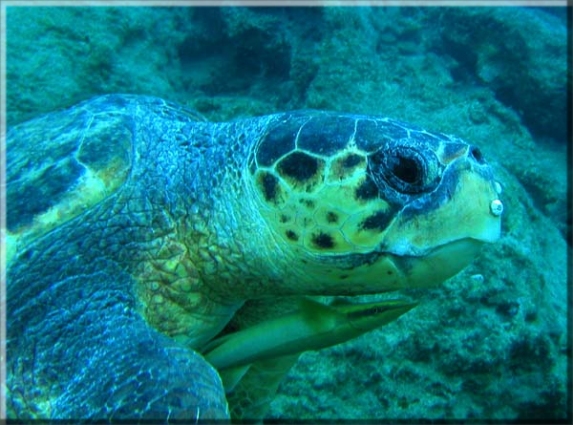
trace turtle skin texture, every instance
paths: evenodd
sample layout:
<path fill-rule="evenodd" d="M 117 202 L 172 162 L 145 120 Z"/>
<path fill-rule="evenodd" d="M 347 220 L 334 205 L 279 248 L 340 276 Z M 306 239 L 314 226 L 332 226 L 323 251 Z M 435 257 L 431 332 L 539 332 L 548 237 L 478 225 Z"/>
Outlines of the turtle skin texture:
<path fill-rule="evenodd" d="M 147 307 L 141 297 L 141 286 L 161 285 L 162 279 L 149 262 L 152 257 L 159 268 L 179 252 L 170 239 L 185 195 L 191 188 L 182 189 L 183 180 L 170 177 L 184 174 L 197 160 L 176 164 L 170 162 L 170 152 L 178 141 L 146 143 L 149 139 L 159 140 L 172 130 L 170 123 L 183 124 L 192 120 L 182 109 L 156 99 L 121 96 L 104 96 L 67 111 L 48 115 L 9 133 L 7 145 L 7 219 L 8 229 L 21 235 L 7 271 L 7 417 L 67 419 L 79 418 L 106 419 L 207 419 L 228 417 L 228 409 L 218 373 L 198 354 L 148 324 L 145 318 Z M 181 166 L 180 173 L 171 172 L 176 165 Z"/>
<path fill-rule="evenodd" d="M 489 203 L 497 197 L 491 172 L 478 150 L 460 140 L 384 118 L 317 111 L 288 112 L 224 123 L 209 123 L 187 108 L 152 97 L 108 94 L 11 128 L 7 133 L 6 326 L 7 413 L 10 418 L 117 420 L 196 420 L 229 419 L 229 409 L 219 375 L 198 352 L 224 329 L 246 301 L 305 295 L 357 295 L 438 284 L 466 266 L 483 243 L 499 237 L 499 218 L 489 214 Z"/>

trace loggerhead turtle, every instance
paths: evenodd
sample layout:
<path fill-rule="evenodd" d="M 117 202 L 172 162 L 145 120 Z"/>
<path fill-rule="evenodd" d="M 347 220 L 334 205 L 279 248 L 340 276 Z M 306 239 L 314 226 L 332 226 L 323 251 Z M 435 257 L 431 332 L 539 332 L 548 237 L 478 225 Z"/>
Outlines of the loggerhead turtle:
<path fill-rule="evenodd" d="M 10 128 L 7 135 L 7 230 L 7 405 L 9 418 L 194 419 L 226 418 L 230 413 L 218 371 L 202 355 L 230 321 L 250 314 L 249 302 L 257 323 L 283 314 L 281 301 L 304 295 L 358 295 L 435 285 L 454 275 L 469 263 L 484 242 L 496 241 L 500 232 L 500 203 L 491 171 L 478 149 L 459 139 L 388 118 L 323 111 L 297 111 L 213 124 L 181 106 L 153 97 L 108 94 Z M 280 351 L 270 355 L 284 359 L 293 353 Z M 411 308 L 402 305 L 394 318 Z M 231 338 L 230 349 L 241 346 Z M 368 306 L 359 315 L 370 314 Z"/>

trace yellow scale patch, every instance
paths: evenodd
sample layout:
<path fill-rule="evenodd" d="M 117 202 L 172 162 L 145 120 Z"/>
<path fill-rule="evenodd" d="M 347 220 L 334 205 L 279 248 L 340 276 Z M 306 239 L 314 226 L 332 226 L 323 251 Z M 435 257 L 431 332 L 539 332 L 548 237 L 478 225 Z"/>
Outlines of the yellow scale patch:
<path fill-rule="evenodd" d="M 257 171 L 257 179 L 260 183 L 263 173 L 269 173 L 277 177 L 279 182 L 277 190 L 276 202 L 272 203 L 265 201 L 264 196 L 259 197 L 267 208 L 262 208 L 263 215 L 271 223 L 275 223 L 278 234 L 289 244 L 302 246 L 307 250 L 323 254 L 328 253 L 369 252 L 383 240 L 383 233 L 378 229 L 363 229 L 363 222 L 377 212 L 386 211 L 389 206 L 385 201 L 377 197 L 373 199 L 360 199 L 355 193 L 366 177 L 366 157 L 357 151 L 344 151 L 338 155 L 327 159 L 323 167 L 319 167 L 318 176 L 312 178 L 313 185 L 291 184 L 290 178 L 283 179 L 275 169 L 261 169 Z M 349 157 L 353 157 L 355 164 L 351 166 L 345 165 Z M 319 178 L 322 180 L 320 185 L 315 183 Z"/>

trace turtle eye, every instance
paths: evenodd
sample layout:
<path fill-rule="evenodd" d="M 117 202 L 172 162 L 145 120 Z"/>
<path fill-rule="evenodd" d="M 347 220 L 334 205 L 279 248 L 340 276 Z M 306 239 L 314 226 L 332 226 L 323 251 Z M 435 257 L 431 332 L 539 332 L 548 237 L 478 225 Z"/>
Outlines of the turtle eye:
<path fill-rule="evenodd" d="M 389 172 L 396 178 L 407 185 L 416 185 L 423 181 L 424 169 L 422 161 L 412 152 L 398 152 L 397 154 L 387 158 L 386 163 Z"/>
<path fill-rule="evenodd" d="M 424 182 L 427 172 L 426 162 L 422 156 L 415 151 L 411 149 L 403 147 L 398 147 L 393 149 L 385 156 L 383 165 L 384 173 L 389 184 L 396 190 L 402 193 L 418 193 L 423 191 L 424 187 Z"/>
<path fill-rule="evenodd" d="M 382 149 L 374 153 L 369 159 L 369 169 L 374 179 L 379 186 L 381 184 L 386 185 L 400 193 L 407 194 L 416 194 L 429 191 L 434 188 L 438 178 L 436 170 L 438 164 L 431 164 L 432 160 L 436 160 L 435 155 L 428 151 L 420 152 L 411 148 L 403 146 L 398 146 L 388 149 Z"/>

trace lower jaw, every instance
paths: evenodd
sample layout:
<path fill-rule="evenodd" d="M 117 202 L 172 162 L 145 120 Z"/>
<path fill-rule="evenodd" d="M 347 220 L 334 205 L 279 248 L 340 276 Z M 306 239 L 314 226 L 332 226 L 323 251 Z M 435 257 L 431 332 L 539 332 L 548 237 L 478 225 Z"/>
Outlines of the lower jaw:
<path fill-rule="evenodd" d="M 426 255 L 418 257 L 410 256 L 392 256 L 397 267 L 405 277 L 408 284 L 404 287 L 415 288 L 429 287 L 437 285 L 454 276 L 470 264 L 478 254 L 484 242 L 475 239 L 467 238 L 454 241 L 444 245 L 435 248 Z"/>
<path fill-rule="evenodd" d="M 328 262 L 331 267 L 325 268 L 323 264 L 315 270 L 316 273 L 308 273 L 309 278 L 318 284 L 308 290 L 306 295 L 346 295 L 350 296 L 374 294 L 412 288 L 422 288 L 435 286 L 454 276 L 470 264 L 479 252 L 483 242 L 473 239 L 467 238 L 451 242 L 433 249 L 422 256 L 415 256 L 399 255 L 388 252 L 374 252 L 367 254 L 354 254 L 350 256 L 341 256 L 337 258 L 330 258 Z"/>

